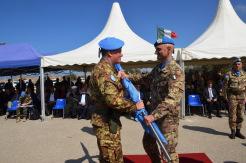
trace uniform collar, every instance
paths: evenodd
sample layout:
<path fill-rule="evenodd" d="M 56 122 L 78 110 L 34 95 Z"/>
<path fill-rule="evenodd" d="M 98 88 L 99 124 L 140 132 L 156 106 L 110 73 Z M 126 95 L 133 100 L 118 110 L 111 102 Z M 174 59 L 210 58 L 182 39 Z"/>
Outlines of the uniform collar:
<path fill-rule="evenodd" d="M 112 71 L 116 72 L 115 68 L 114 67 L 111 62 L 107 59 L 106 58 L 102 58 L 100 61 L 101 64 L 105 64 L 103 65 L 106 66 L 112 70 Z"/>
<path fill-rule="evenodd" d="M 173 59 L 171 57 L 170 59 L 165 61 L 165 62 L 160 63 L 159 68 L 162 70 L 163 69 L 173 61 Z"/>
<path fill-rule="evenodd" d="M 232 69 L 233 75 L 238 76 L 238 77 L 243 75 L 245 73 L 241 70 L 237 71 L 233 69 L 233 71 Z"/>

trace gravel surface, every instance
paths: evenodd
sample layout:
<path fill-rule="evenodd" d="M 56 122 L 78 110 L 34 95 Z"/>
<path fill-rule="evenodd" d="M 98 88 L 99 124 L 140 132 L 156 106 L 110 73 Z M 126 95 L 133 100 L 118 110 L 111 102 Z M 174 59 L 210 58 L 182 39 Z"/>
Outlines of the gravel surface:
<path fill-rule="evenodd" d="M 98 162 L 98 151 L 95 137 L 89 121 L 88 120 L 66 119 L 57 118 L 51 119 L 48 117 L 46 121 L 42 122 L 39 120 L 15 123 L 15 119 L 5 120 L 3 116 L 0 119 L 0 159 L 0 163 L 55 163 L 64 163 Z M 229 139 L 228 135 L 230 131 L 228 125 L 228 118 L 224 116 L 221 118 L 214 117 L 211 119 L 194 115 L 180 120 L 179 133 L 179 143 L 177 149 L 178 153 L 196 153 L 201 152 L 206 153 L 211 160 L 216 163 L 227 162 L 233 162 L 246 163 L 246 139 L 243 140 L 238 138 L 234 140 Z M 138 122 L 121 117 L 123 126 L 122 131 L 122 136 L 123 154 L 145 154 L 144 150 L 142 146 L 142 140 L 143 130 Z M 242 133 L 246 134 L 246 125 L 245 122 L 242 129 Z"/>

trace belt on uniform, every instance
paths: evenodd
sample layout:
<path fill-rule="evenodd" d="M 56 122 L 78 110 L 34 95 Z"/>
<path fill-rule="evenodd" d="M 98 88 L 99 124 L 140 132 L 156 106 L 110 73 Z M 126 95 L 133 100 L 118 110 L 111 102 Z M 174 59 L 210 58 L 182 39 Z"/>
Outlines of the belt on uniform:
<path fill-rule="evenodd" d="M 114 113 L 111 109 L 109 109 L 105 106 L 100 104 L 96 104 L 95 107 L 95 111 L 93 111 L 97 114 L 101 115 L 107 119 L 108 120 L 110 133 L 116 134 L 118 129 L 122 126 L 121 125 L 118 119 L 119 119 L 118 115 Z"/>

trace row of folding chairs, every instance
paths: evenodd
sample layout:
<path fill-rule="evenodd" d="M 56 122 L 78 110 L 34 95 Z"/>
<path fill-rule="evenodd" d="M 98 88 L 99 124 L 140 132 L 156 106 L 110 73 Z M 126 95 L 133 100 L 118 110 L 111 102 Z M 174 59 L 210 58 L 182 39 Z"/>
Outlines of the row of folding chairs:
<path fill-rule="evenodd" d="M 64 117 L 64 112 L 66 104 L 66 100 L 64 99 L 57 99 L 55 105 L 52 109 L 52 117 L 54 116 L 53 114 L 53 110 L 63 110 L 63 119 Z M 11 106 L 8 106 L 7 111 L 5 118 L 6 119 L 7 119 L 9 111 L 10 112 L 16 112 L 16 110 L 17 110 L 19 106 L 19 101 L 17 100 L 15 100 L 11 102 Z M 30 119 L 30 115 L 29 113 L 29 117 Z"/>

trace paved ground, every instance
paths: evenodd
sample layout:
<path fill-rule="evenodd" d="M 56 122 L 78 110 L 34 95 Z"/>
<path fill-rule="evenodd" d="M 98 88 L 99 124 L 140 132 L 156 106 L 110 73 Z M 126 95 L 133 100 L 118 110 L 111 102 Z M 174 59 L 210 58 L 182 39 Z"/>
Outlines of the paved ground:
<path fill-rule="evenodd" d="M 0 117 L 0 163 L 7 163 L 59 163 L 66 162 L 64 163 L 98 162 L 98 152 L 96 144 L 96 139 L 94 135 L 90 124 L 87 120 L 65 119 L 52 119 L 48 118 L 46 122 L 40 122 L 39 120 L 16 123 L 14 119 L 5 120 L 4 117 Z M 237 139 L 233 140 L 228 138 L 229 129 L 228 128 L 227 117 L 208 119 L 204 117 L 196 116 L 190 116 L 180 121 L 178 153 L 182 153 L 203 152 L 207 154 L 212 161 L 216 163 L 227 162 L 235 162 L 246 163 L 246 140 Z M 122 133 L 123 154 L 145 154 L 141 143 L 143 131 L 138 123 L 125 118 L 121 118 L 123 126 Z M 246 122 L 244 125 L 242 131 L 246 136 Z"/>

